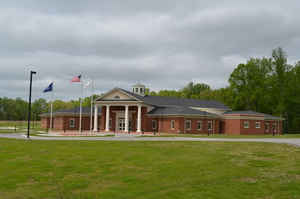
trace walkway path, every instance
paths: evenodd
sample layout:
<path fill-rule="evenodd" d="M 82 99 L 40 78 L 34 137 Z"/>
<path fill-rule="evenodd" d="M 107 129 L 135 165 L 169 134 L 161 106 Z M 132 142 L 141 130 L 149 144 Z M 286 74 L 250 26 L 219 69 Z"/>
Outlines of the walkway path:
<path fill-rule="evenodd" d="M 300 147 L 300 138 L 203 138 L 181 137 L 139 137 L 129 136 L 123 135 L 125 136 L 105 137 L 53 137 L 31 136 L 30 140 L 92 140 L 113 141 L 204 141 L 237 142 L 260 142 L 279 143 L 283 143 L 298 146 Z M 21 133 L 11 133 L 9 134 L 0 134 L 0 138 L 26 139 L 27 139 L 25 135 Z"/>

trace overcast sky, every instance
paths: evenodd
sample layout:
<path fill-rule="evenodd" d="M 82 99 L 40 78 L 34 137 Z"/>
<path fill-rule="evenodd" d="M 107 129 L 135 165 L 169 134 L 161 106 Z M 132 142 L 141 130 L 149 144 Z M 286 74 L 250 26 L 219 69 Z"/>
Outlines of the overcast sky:
<path fill-rule="evenodd" d="M 191 81 L 210 84 L 214 89 L 226 86 L 229 75 L 238 63 L 244 62 L 251 57 L 260 56 L 270 56 L 272 49 L 281 46 L 288 54 L 290 64 L 300 60 L 299 48 L 300 44 L 300 0 L 283 0 L 254 0 L 250 1 L 232 0 L 223 1 L 219 0 L 150 0 L 109 0 L 105 1 L 97 0 L 30 0 L 18 1 L 11 0 L 0 2 L 0 96 L 28 98 L 29 71 L 34 70 L 38 72 L 34 78 L 33 95 L 34 99 L 40 97 L 49 98 L 49 94 L 42 94 L 42 90 L 53 80 L 55 83 L 55 99 L 67 99 L 78 98 L 80 94 L 80 88 L 78 84 L 71 84 L 70 79 L 74 76 L 82 74 L 84 78 L 91 78 L 95 80 L 96 93 L 105 92 L 114 87 L 121 87 L 127 89 L 137 82 L 143 83 L 152 90 L 169 89 L 179 89 Z M 91 90 L 86 90 L 85 95 L 90 94 Z"/>

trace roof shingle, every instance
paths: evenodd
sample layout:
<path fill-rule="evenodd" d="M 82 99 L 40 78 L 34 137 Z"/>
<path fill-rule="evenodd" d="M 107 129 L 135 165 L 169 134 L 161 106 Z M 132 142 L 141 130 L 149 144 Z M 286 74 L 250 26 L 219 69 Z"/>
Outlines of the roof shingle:
<path fill-rule="evenodd" d="M 150 115 L 189 115 L 206 116 L 217 116 L 217 115 L 203 111 L 197 110 L 191 108 L 185 107 L 179 107 L 175 106 L 171 107 L 170 106 L 168 107 L 157 107 L 152 110 L 147 114 Z"/>

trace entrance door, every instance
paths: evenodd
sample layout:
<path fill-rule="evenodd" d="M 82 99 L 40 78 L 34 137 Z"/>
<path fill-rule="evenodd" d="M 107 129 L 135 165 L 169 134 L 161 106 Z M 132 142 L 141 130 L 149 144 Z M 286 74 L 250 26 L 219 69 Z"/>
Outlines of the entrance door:
<path fill-rule="evenodd" d="M 123 118 L 119 118 L 118 123 L 118 130 L 121 131 L 125 131 L 125 119 Z"/>

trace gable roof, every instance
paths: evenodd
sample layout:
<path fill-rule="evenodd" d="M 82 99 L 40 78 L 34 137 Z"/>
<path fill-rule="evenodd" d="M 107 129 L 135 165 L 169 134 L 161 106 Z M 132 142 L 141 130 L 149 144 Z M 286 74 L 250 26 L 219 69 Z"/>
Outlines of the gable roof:
<path fill-rule="evenodd" d="M 95 100 L 96 101 L 138 101 L 140 100 L 139 95 L 137 95 L 133 93 L 123 89 L 119 88 L 117 88 L 117 87 L 109 91 Z M 127 100 L 121 99 L 108 99 L 106 100 L 102 98 L 104 98 L 115 91 L 119 91 L 131 98 L 133 99 L 125 99 Z"/>
<path fill-rule="evenodd" d="M 175 106 L 171 107 L 170 106 L 168 107 L 157 107 L 152 110 L 147 114 L 151 116 L 155 116 L 159 115 L 163 116 L 170 115 L 187 115 L 204 116 L 216 116 L 217 118 L 217 115 L 203 111 L 197 110 L 191 108 L 185 107 L 179 107 Z"/>

